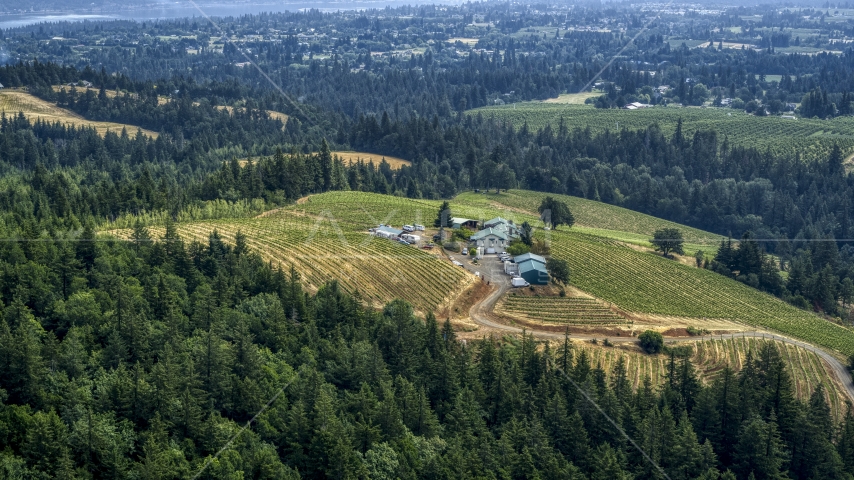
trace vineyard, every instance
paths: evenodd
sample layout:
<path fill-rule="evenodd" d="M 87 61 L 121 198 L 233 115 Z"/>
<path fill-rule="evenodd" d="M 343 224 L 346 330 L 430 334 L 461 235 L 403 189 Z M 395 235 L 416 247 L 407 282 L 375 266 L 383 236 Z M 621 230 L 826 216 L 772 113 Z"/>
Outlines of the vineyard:
<path fill-rule="evenodd" d="M 396 298 L 402 298 L 412 303 L 421 312 L 432 311 L 451 302 L 475 278 L 447 261 L 417 248 L 369 236 L 366 230 L 371 221 L 363 221 L 359 212 L 355 213 L 351 203 L 345 208 L 335 208 L 338 194 L 333 193 L 313 197 L 305 204 L 274 211 L 257 218 L 206 221 L 178 224 L 178 232 L 185 239 L 206 242 L 211 232 L 216 229 L 226 242 L 233 242 L 238 229 L 246 235 L 249 247 L 261 254 L 264 259 L 288 268 L 292 263 L 312 290 L 335 278 L 350 293 L 358 292 L 362 299 L 377 307 Z M 392 206 L 399 200 L 394 197 L 372 195 L 378 216 L 384 210 L 377 199 L 386 199 Z M 153 237 L 162 236 L 162 228 L 150 228 Z M 114 231 L 118 236 L 128 237 L 129 230 Z M 317 199 L 327 200 L 331 203 L 313 201 Z M 305 207 L 317 207 L 315 212 Z"/>
<path fill-rule="evenodd" d="M 511 123 L 519 127 L 526 123 L 530 129 L 539 129 L 547 125 L 557 128 L 562 118 L 568 128 L 590 128 L 593 133 L 600 133 L 607 129 L 613 132 L 623 129 L 642 130 L 657 122 L 665 135 L 671 135 L 675 130 L 678 120 L 682 118 L 684 134 L 689 137 L 697 130 L 716 130 L 721 141 L 726 136 L 732 145 L 754 147 L 762 151 L 767 150 L 778 156 L 794 156 L 798 153 L 804 161 L 825 157 L 836 142 L 847 156 L 854 153 L 854 117 L 840 117 L 828 120 L 808 119 L 787 119 L 772 116 L 757 117 L 735 109 L 660 107 L 635 110 L 597 109 L 589 105 L 571 105 L 537 102 L 528 102 L 514 105 L 484 107 L 469 111 L 471 115 L 481 114 L 487 118 L 493 118 Z"/>
<path fill-rule="evenodd" d="M 834 373 L 816 354 L 800 347 L 762 338 L 727 338 L 721 339 L 684 343 L 691 351 L 691 360 L 697 369 L 699 375 L 704 382 L 711 382 L 720 374 L 725 366 L 729 365 L 734 371 L 739 371 L 743 366 L 749 350 L 755 357 L 766 342 L 776 345 L 786 366 L 798 398 L 805 401 L 819 383 L 824 385 L 828 402 L 835 417 L 840 419 L 845 413 L 847 396 L 842 388 L 836 383 Z M 610 379 L 617 360 L 622 356 L 625 360 L 629 378 L 635 388 L 641 386 L 647 377 L 653 386 L 659 386 L 664 383 L 668 359 L 666 355 L 650 356 L 631 350 L 593 346 L 588 343 L 575 342 L 574 347 L 576 359 L 581 351 L 585 351 L 592 366 L 601 365 Z"/>
<path fill-rule="evenodd" d="M 613 303 L 625 311 L 681 317 L 725 319 L 776 330 L 840 352 L 846 355 L 854 354 L 854 331 L 829 322 L 813 314 L 794 307 L 770 295 L 758 291 L 741 283 L 707 270 L 690 267 L 648 252 L 640 252 L 612 240 L 572 231 L 560 231 L 551 233 L 551 252 L 554 257 L 565 259 L 571 268 L 573 286 L 602 300 Z"/>
<path fill-rule="evenodd" d="M 7 116 L 16 115 L 21 111 L 30 121 L 35 122 L 37 118 L 50 123 L 58 122 L 72 125 L 76 127 L 86 127 L 95 128 L 100 135 L 105 135 L 108 130 L 119 134 L 123 129 L 127 130 L 128 134 L 133 135 L 140 129 L 136 126 L 109 122 L 90 121 L 70 111 L 60 108 L 53 104 L 20 90 L 5 90 L 0 90 L 0 112 L 4 112 Z M 141 129 L 144 134 L 155 139 L 159 134 L 152 131 Z"/>
<path fill-rule="evenodd" d="M 204 241 L 215 228 L 230 242 L 238 229 L 247 235 L 249 245 L 273 263 L 295 266 L 313 288 L 337 278 L 348 291 L 357 292 L 376 306 L 395 298 L 405 298 L 422 313 L 450 303 L 474 278 L 435 254 L 369 236 L 366 229 L 379 225 L 432 224 L 441 202 L 357 192 L 330 192 L 301 199 L 297 204 L 268 212 L 254 218 L 186 222 L 178 226 L 184 237 Z M 565 197 L 574 203 L 579 219 L 601 227 L 633 229 L 637 234 L 608 230 L 605 236 L 576 228 L 547 232 L 553 257 L 565 259 L 571 268 L 571 285 L 603 302 L 609 303 L 636 323 L 651 316 L 689 319 L 696 326 L 714 323 L 738 323 L 772 329 L 848 355 L 854 353 L 854 332 L 731 279 L 643 251 L 608 236 L 639 235 L 668 222 L 607 205 Z M 525 212 L 535 200 L 533 193 L 512 192 L 500 200 L 519 205 L 514 212 L 494 207 L 488 195 L 462 195 L 451 204 L 454 214 L 479 219 L 508 214 L 518 222 L 537 218 Z M 508 302 L 508 306 L 554 322 L 569 322 L 567 301 L 533 297 L 527 307 Z M 575 317 L 576 322 L 601 319 L 591 313 Z"/>
<path fill-rule="evenodd" d="M 497 313 L 519 318 L 531 322 L 539 322 L 561 324 L 603 326 L 624 325 L 628 323 L 627 319 L 612 311 L 608 306 L 593 298 L 581 297 L 541 297 L 541 298 L 510 294 L 495 308 Z"/>
<path fill-rule="evenodd" d="M 455 200 L 461 203 L 476 205 L 492 205 L 494 209 L 503 205 L 520 212 L 524 212 L 534 216 L 538 216 L 537 209 L 546 195 L 567 203 L 573 215 L 577 226 L 651 236 L 655 230 L 663 228 L 679 228 L 687 240 L 695 241 L 699 240 L 719 242 L 720 236 L 702 230 L 689 227 L 624 208 L 578 197 L 523 190 L 512 190 L 497 194 L 477 194 L 469 192 L 460 194 Z"/>

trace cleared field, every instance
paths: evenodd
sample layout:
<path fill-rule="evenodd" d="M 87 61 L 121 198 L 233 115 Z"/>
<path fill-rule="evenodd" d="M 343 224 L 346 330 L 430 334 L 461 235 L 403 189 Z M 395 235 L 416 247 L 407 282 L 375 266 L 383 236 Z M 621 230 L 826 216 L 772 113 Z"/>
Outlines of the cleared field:
<path fill-rule="evenodd" d="M 666 135 L 672 135 L 679 119 L 683 120 L 683 131 L 688 137 L 698 130 L 713 130 L 717 132 L 721 141 L 726 137 L 732 145 L 754 147 L 779 156 L 800 154 L 801 159 L 809 160 L 826 156 L 834 144 L 838 144 L 847 157 L 854 152 L 854 117 L 839 117 L 827 120 L 799 118 L 795 120 L 772 116 L 757 117 L 738 110 L 722 108 L 697 108 L 657 107 L 637 110 L 597 109 L 589 105 L 564 105 L 539 102 L 528 102 L 511 105 L 485 107 L 469 111 L 471 115 L 481 114 L 486 117 L 492 117 L 520 127 L 526 122 L 531 129 L 539 129 L 548 124 L 556 129 L 562 118 L 569 129 L 589 127 L 593 133 L 601 133 L 607 129 L 613 132 L 624 129 L 641 130 L 657 123 Z"/>
<path fill-rule="evenodd" d="M 542 103 L 565 104 L 583 105 L 588 98 L 600 96 L 604 93 L 600 92 L 582 92 L 580 93 L 572 93 L 562 94 L 555 98 L 546 100 Z"/>
<path fill-rule="evenodd" d="M 847 396 L 836 380 L 831 368 L 814 353 L 799 347 L 775 341 L 758 338 L 729 338 L 696 342 L 685 342 L 684 346 L 691 351 L 690 360 L 694 365 L 701 380 L 708 383 L 720 375 L 724 367 L 728 365 L 737 372 L 743 368 L 749 350 L 756 359 L 763 345 L 771 343 L 777 347 L 790 375 L 797 397 L 803 401 L 807 400 L 819 382 L 824 386 L 827 401 L 834 416 L 839 419 L 845 415 Z M 634 388 L 641 386 L 647 377 L 653 386 L 659 386 L 664 383 L 669 357 L 665 355 L 650 356 L 633 350 L 596 346 L 586 343 L 574 342 L 575 358 L 584 350 L 592 366 L 601 365 L 610 381 L 613 376 L 613 367 L 622 355 L 626 364 L 628 377 Z"/>
<path fill-rule="evenodd" d="M 479 39 L 475 38 L 459 37 L 453 37 L 445 41 L 446 43 L 455 44 L 456 42 L 460 42 L 470 47 L 474 46 L 478 43 Z"/>
<path fill-rule="evenodd" d="M 331 153 L 340 157 L 345 163 L 350 164 L 356 163 L 361 160 L 365 163 L 373 162 L 376 167 L 381 163 L 383 159 L 395 170 L 402 168 L 404 166 L 412 166 L 410 161 L 398 158 L 363 152 L 343 151 L 335 151 Z"/>
<path fill-rule="evenodd" d="M 131 125 L 109 122 L 90 121 L 75 113 L 65 109 L 60 108 L 53 104 L 20 90 L 0 90 L 0 111 L 5 112 L 7 116 L 16 115 L 21 112 L 31 121 L 38 119 L 52 123 L 58 122 L 72 125 L 76 127 L 84 127 L 95 128 L 100 135 L 105 135 L 108 130 L 119 133 L 126 128 L 129 135 L 133 135 L 139 130 L 151 138 L 156 138 L 158 133 Z"/>

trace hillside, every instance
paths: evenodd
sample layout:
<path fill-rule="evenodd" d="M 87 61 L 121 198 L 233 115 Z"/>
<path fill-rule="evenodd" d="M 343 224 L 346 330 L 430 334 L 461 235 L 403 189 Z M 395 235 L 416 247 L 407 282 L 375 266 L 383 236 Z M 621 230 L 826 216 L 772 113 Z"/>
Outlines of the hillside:
<path fill-rule="evenodd" d="M 647 247 L 652 246 L 648 241 L 656 230 L 664 228 L 678 228 L 682 233 L 686 241 L 686 253 L 690 255 L 699 250 L 714 254 L 722 237 L 715 234 L 616 206 L 572 196 L 521 190 L 510 190 L 500 194 L 464 192 L 455 199 L 462 204 L 482 206 L 487 212 L 498 209 L 503 211 L 502 216 L 512 218 L 513 213 L 536 216 L 538 207 L 547 195 L 567 203 L 576 221 L 574 229 L 587 233 Z"/>
<path fill-rule="evenodd" d="M 724 367 L 728 366 L 735 371 L 740 371 L 744 365 L 749 351 L 755 356 L 765 343 L 772 343 L 777 347 L 791 377 L 795 393 L 798 398 L 807 400 L 819 382 L 825 387 L 825 394 L 833 416 L 841 419 L 846 413 L 846 403 L 850 398 L 838 382 L 832 369 L 816 354 L 794 345 L 760 338 L 740 338 L 736 337 L 693 342 L 686 342 L 678 345 L 686 350 L 701 379 L 708 384 L 721 375 Z M 645 378 L 649 379 L 652 385 L 662 385 L 666 380 L 666 371 L 669 357 L 665 355 L 651 356 L 634 349 L 597 346 L 584 342 L 573 346 L 577 356 L 584 352 L 588 357 L 591 365 L 601 365 L 608 374 L 609 382 L 613 377 L 613 368 L 620 357 L 624 360 L 628 378 L 634 388 L 641 387 Z"/>
<path fill-rule="evenodd" d="M 657 107 L 637 110 L 597 109 L 590 105 L 584 105 L 538 102 L 525 102 L 512 105 L 484 107 L 468 111 L 469 115 L 481 115 L 509 122 L 519 128 L 526 124 L 530 129 L 537 130 L 549 125 L 556 130 L 562 119 L 568 129 L 590 129 L 592 133 L 602 132 L 607 129 L 613 132 L 623 129 L 640 130 L 657 123 L 666 135 L 672 135 L 679 120 L 683 120 L 683 134 L 689 138 L 697 130 L 715 130 L 720 141 L 727 139 L 733 145 L 768 150 L 775 155 L 799 156 L 803 159 L 820 158 L 828 153 L 834 144 L 838 144 L 846 156 L 854 154 L 854 117 L 839 117 L 828 120 L 798 118 L 789 119 L 773 116 L 757 117 L 738 110 L 723 108 L 701 108 Z"/>
<path fill-rule="evenodd" d="M 68 110 L 60 108 L 53 104 L 20 90 L 1 89 L 0 94 L 0 112 L 5 112 L 6 116 L 16 115 L 20 112 L 33 122 L 37 119 L 51 123 L 58 122 L 72 125 L 76 127 L 88 127 L 95 128 L 100 135 L 104 136 L 108 130 L 119 134 L 125 128 L 130 136 L 140 130 L 146 135 L 152 138 L 157 138 L 158 133 L 131 125 L 111 122 L 104 122 L 88 120 L 77 114 Z"/>
<path fill-rule="evenodd" d="M 566 260 L 572 270 L 572 285 L 583 292 L 616 307 L 629 321 L 629 329 L 649 324 L 665 330 L 670 325 L 718 328 L 722 323 L 736 329 L 770 328 L 848 355 L 854 353 L 854 332 L 731 279 L 667 259 L 619 239 L 627 235 L 637 235 L 670 223 L 604 204 L 568 198 L 577 207 L 579 222 L 587 223 L 592 230 L 578 228 L 536 233 L 550 242 L 552 255 Z M 188 238 L 203 240 L 216 228 L 229 242 L 239 229 L 248 236 L 249 246 L 258 250 L 267 260 L 287 266 L 293 263 L 314 288 L 336 277 L 348 291 L 358 292 L 367 300 L 377 305 L 398 297 L 411 301 L 421 312 L 447 307 L 474 279 L 439 256 L 435 248 L 432 253 L 368 236 L 367 229 L 382 223 L 399 226 L 405 223 L 431 224 L 441 202 L 409 199 L 357 192 L 332 192 L 308 197 L 297 204 L 250 219 L 195 222 L 180 225 L 180 233 Z M 520 191 L 498 196 L 461 195 L 451 203 L 454 214 L 478 219 L 502 215 L 516 222 L 536 222 L 536 216 L 520 208 L 537 194 Z M 527 303 L 533 310 L 548 301 L 543 297 Z M 500 207 L 507 202 L 521 207 Z M 705 232 L 683 228 L 698 235 Z M 604 228 L 623 228 L 629 232 Z"/>

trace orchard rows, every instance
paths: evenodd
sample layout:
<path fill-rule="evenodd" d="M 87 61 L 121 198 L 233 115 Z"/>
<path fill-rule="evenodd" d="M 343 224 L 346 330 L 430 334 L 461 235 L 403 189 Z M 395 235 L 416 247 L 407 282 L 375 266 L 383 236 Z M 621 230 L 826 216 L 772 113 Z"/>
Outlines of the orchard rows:
<path fill-rule="evenodd" d="M 666 135 L 672 135 L 680 118 L 683 122 L 683 136 L 690 137 L 697 130 L 715 130 L 721 143 L 726 136 L 731 145 L 754 147 L 761 151 L 767 150 L 777 156 L 786 155 L 794 157 L 797 152 L 806 161 L 825 157 L 836 142 L 847 156 L 854 151 L 854 119 L 842 117 L 827 120 L 799 119 L 785 119 L 775 116 L 757 117 L 738 110 L 723 108 L 664 108 L 660 107 L 630 111 L 615 109 L 597 109 L 587 105 L 569 105 L 547 104 L 536 102 L 511 106 L 489 107 L 473 110 L 474 114 L 481 113 L 486 117 L 491 117 L 511 123 L 518 127 L 526 123 L 530 129 L 537 130 L 549 124 L 556 130 L 562 117 L 567 128 L 589 128 L 594 134 L 603 132 L 607 129 L 613 132 L 624 129 L 633 130 L 642 130 L 657 123 Z"/>
<path fill-rule="evenodd" d="M 564 232 L 557 232 L 552 235 L 552 255 L 567 260 L 572 271 L 572 282 L 577 288 L 608 302 L 612 302 L 627 311 L 696 318 L 722 318 L 773 329 L 849 355 L 854 353 L 854 332 L 789 305 L 782 301 L 738 282 L 709 271 L 686 266 L 651 253 L 641 252 L 590 236 Z"/>
<path fill-rule="evenodd" d="M 316 288 L 336 278 L 346 290 L 352 293 L 359 292 L 362 298 L 378 306 L 396 298 L 402 298 L 412 303 L 417 310 L 425 311 L 432 310 L 445 303 L 469 281 L 463 270 L 418 249 L 383 239 L 370 237 L 366 234 L 343 230 L 339 232 L 327 224 L 316 227 L 314 219 L 306 217 L 290 217 L 279 215 L 274 217 L 226 222 L 210 222 L 179 225 L 179 232 L 182 236 L 204 242 L 215 228 L 227 242 L 232 243 L 238 229 L 245 234 L 248 246 L 262 255 L 265 259 L 286 268 L 292 263 L 310 286 Z"/>
<path fill-rule="evenodd" d="M 531 321 L 536 321 L 574 325 L 622 325 L 628 323 L 625 318 L 611 311 L 610 308 L 595 299 L 580 297 L 533 297 L 511 294 L 506 298 L 498 311 L 512 316 L 521 317 Z"/>
<path fill-rule="evenodd" d="M 737 371 L 743 367 L 748 351 L 752 352 L 754 360 L 758 358 L 758 353 L 764 343 L 775 343 L 791 377 L 796 394 L 802 400 L 807 400 L 819 383 L 823 384 L 826 397 L 834 415 L 839 419 L 845 414 L 846 393 L 834 382 L 835 375 L 823 361 L 815 353 L 794 345 L 760 338 L 726 338 L 695 343 L 692 361 L 698 368 L 703 378 L 709 381 L 720 375 L 726 364 Z"/>

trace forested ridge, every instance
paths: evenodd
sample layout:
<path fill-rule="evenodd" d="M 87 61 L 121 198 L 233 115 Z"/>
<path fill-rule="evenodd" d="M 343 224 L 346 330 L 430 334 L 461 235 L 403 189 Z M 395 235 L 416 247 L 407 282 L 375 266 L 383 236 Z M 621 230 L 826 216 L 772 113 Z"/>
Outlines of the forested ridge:
<path fill-rule="evenodd" d="M 240 234 L 230 247 L 214 231 L 206 244 L 184 244 L 170 223 L 157 243 L 140 224 L 133 230 L 132 241 L 96 240 L 88 228 L 80 241 L 4 242 L 1 247 L 3 319 L 0 323 L 0 367 L 4 372 L 0 418 L 0 467 L 7 478 L 188 478 L 201 470 L 201 478 L 233 478 L 239 472 L 257 478 L 651 478 L 665 473 L 671 478 L 846 478 L 854 472 L 854 412 L 835 426 L 820 385 L 806 404 L 795 400 L 791 379 L 774 344 L 752 353 L 738 374 L 726 367 L 708 387 L 699 381 L 690 362 L 673 353 L 663 387 L 646 384 L 632 392 L 623 359 L 615 363 L 611 377 L 566 343 L 556 348 L 538 344 L 529 336 L 507 341 L 458 342 L 448 322 L 441 326 L 431 313 L 421 321 L 404 301 L 394 301 L 378 312 L 342 292 L 334 281 L 312 295 L 303 290 L 298 272 L 273 268 L 248 250 Z M 207 463 L 280 389 L 281 393 L 215 461 Z M 610 421 L 632 437 L 650 458 L 645 458 Z"/>

